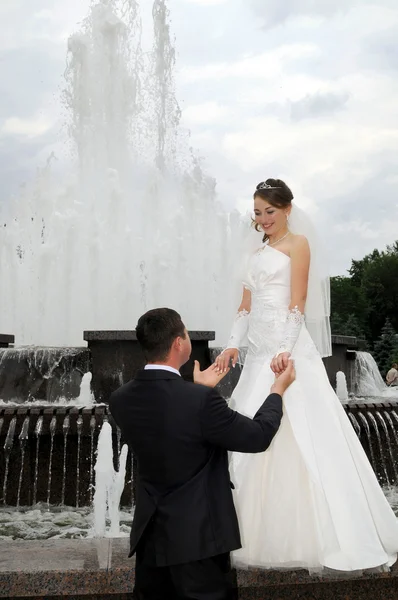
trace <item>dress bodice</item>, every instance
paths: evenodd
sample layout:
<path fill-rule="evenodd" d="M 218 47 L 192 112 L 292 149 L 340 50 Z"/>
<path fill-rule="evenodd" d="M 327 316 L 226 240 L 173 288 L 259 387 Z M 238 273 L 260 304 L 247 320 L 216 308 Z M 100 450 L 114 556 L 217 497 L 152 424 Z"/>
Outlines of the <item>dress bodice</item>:
<path fill-rule="evenodd" d="M 291 294 L 291 277 L 290 258 L 285 254 L 267 245 L 260 248 L 250 259 L 246 278 L 243 284 L 252 292 L 252 311 L 258 305 L 263 307 L 263 309 L 281 309 L 286 310 L 289 306 Z"/>
<path fill-rule="evenodd" d="M 291 299 L 291 260 L 287 255 L 265 244 L 249 260 L 246 276 L 243 282 L 244 286 L 251 291 L 251 308 L 249 316 L 249 324 L 247 337 L 248 341 L 248 355 L 253 359 L 262 361 L 275 354 L 278 350 L 284 334 L 285 326 L 289 313 L 289 307 Z M 315 347 L 304 324 L 303 324 L 293 355 L 297 355 L 297 351 L 303 355 L 316 353 Z"/>

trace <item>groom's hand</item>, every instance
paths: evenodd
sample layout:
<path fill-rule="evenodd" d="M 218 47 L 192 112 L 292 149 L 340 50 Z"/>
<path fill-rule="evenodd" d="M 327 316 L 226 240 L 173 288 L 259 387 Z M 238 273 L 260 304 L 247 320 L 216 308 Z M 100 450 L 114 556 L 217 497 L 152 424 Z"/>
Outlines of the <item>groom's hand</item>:
<path fill-rule="evenodd" d="M 295 369 L 294 364 L 292 359 L 289 359 L 286 369 L 280 374 L 276 374 L 275 381 L 271 389 L 271 393 L 276 393 L 282 396 L 290 385 L 292 384 L 296 377 Z"/>
<path fill-rule="evenodd" d="M 224 371 L 220 371 L 215 363 L 214 363 L 204 371 L 201 371 L 199 362 L 196 359 L 194 362 L 194 370 L 193 375 L 194 383 L 200 384 L 209 387 L 213 388 L 226 376 L 230 369 L 229 367 Z"/>

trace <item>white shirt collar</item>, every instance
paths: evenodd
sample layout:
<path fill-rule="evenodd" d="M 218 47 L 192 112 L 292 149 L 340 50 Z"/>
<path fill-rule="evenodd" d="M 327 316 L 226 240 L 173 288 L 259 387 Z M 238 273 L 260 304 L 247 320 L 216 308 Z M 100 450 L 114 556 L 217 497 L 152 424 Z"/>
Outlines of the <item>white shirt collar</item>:
<path fill-rule="evenodd" d="M 180 372 L 176 369 L 167 365 L 151 364 L 147 364 L 144 368 L 144 370 L 164 370 L 169 371 L 178 375 L 181 376 Z"/>

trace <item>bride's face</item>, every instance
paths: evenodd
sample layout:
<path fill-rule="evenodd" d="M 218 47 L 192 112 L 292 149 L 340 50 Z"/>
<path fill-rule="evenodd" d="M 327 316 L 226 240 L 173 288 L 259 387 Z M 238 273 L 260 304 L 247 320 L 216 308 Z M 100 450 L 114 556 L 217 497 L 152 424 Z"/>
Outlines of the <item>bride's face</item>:
<path fill-rule="evenodd" d="M 254 214 L 255 222 L 259 224 L 264 231 L 268 236 L 277 234 L 281 230 L 286 227 L 288 214 L 287 209 L 275 207 L 263 199 L 256 197 L 254 201 Z"/>

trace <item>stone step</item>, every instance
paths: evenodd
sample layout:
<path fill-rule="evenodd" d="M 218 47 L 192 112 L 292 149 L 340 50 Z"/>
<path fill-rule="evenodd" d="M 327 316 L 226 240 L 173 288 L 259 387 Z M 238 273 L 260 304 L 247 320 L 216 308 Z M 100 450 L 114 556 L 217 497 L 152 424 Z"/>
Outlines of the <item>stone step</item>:
<path fill-rule="evenodd" d="M 128 538 L 102 538 L 100 539 L 28 541 L 7 543 L 0 543 L 0 598 L 53 599 L 66 598 L 70 600 L 99 598 L 116 600 L 131 599 L 134 585 L 134 560 L 127 558 Z M 323 579 L 312 577 L 305 571 L 272 571 L 250 570 L 234 572 L 238 600 L 398 600 L 398 569 L 396 565 L 390 572 L 381 574 L 368 574 L 334 579 L 330 577 Z"/>

